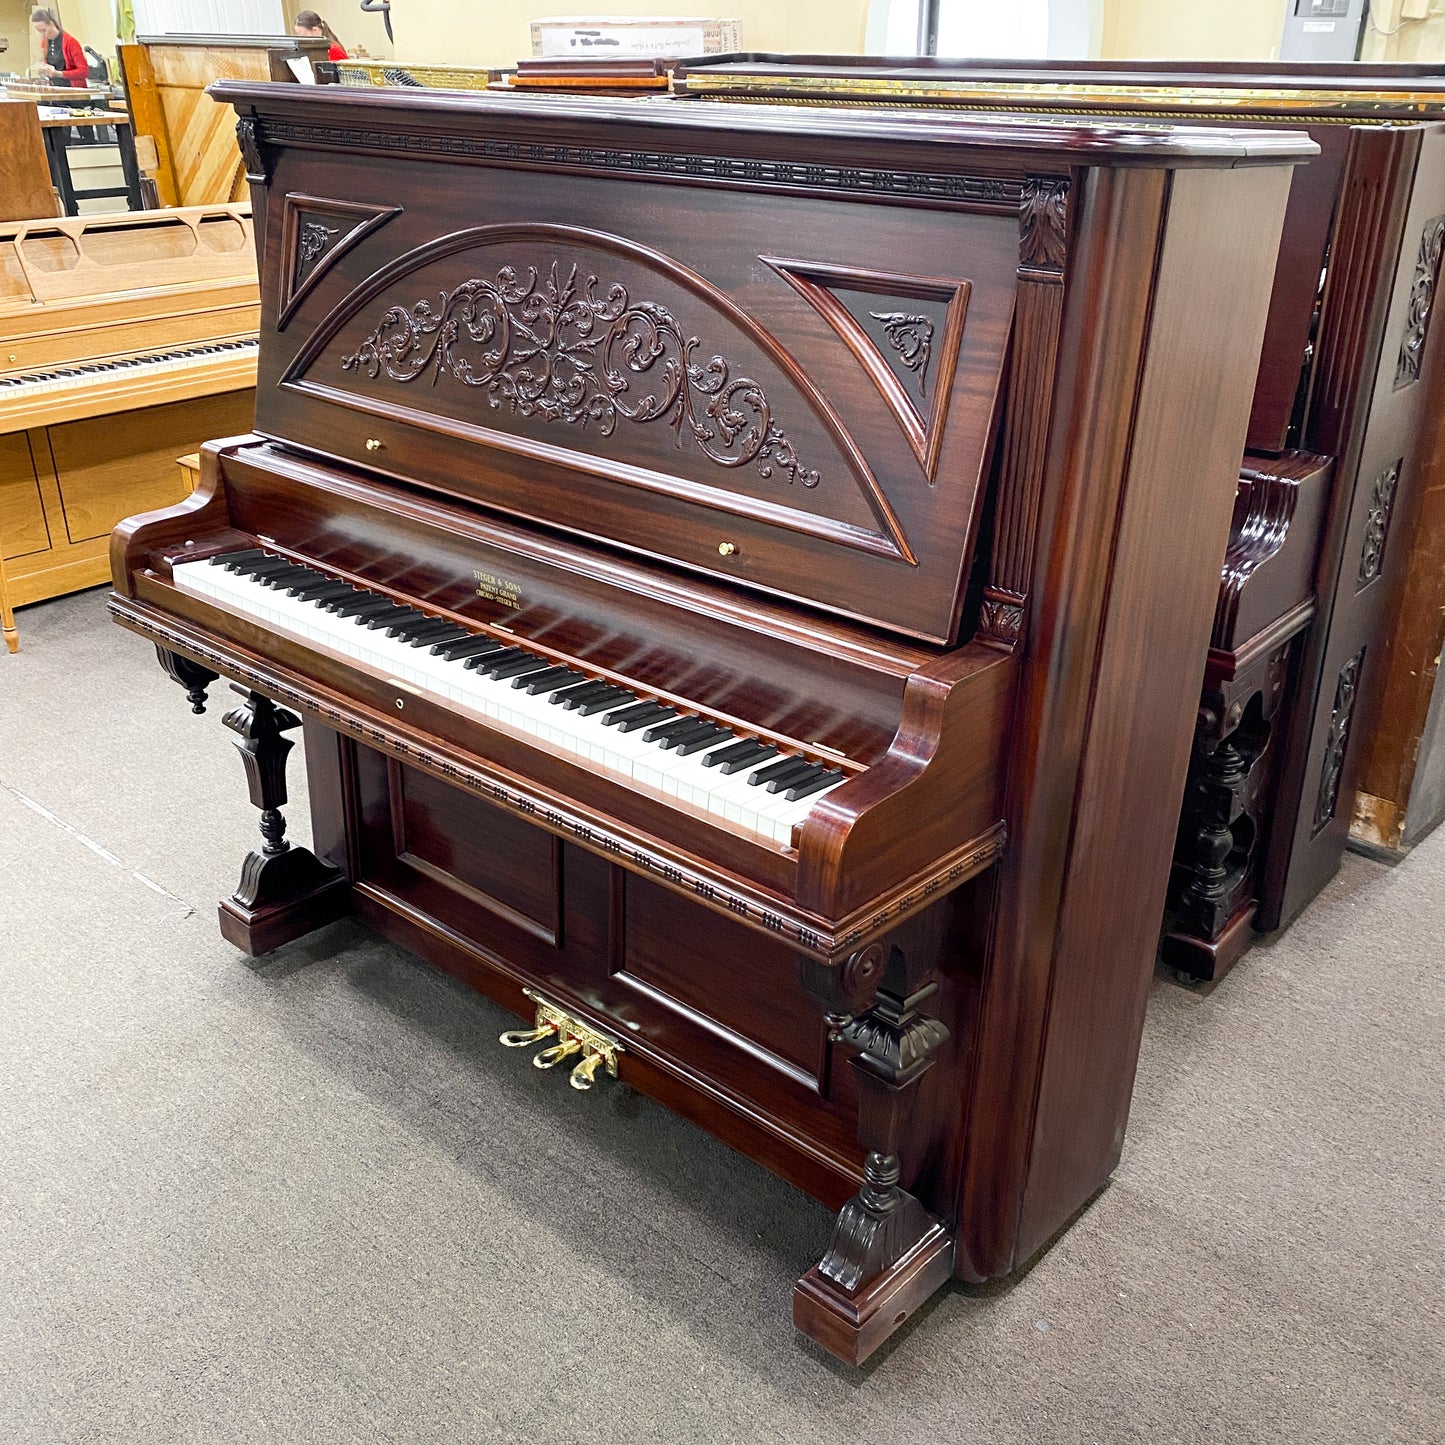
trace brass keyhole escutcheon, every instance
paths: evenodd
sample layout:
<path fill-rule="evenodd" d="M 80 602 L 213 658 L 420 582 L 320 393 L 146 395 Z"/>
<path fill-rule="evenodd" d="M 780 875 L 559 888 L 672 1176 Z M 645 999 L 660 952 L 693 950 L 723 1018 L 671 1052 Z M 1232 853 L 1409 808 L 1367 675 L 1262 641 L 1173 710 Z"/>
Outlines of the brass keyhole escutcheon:
<path fill-rule="evenodd" d="M 719 555 L 726 558 L 736 555 L 738 548 L 733 542 L 728 541 L 724 541 L 719 543 L 717 548 Z"/>
<path fill-rule="evenodd" d="M 365 442 L 365 447 L 368 452 L 375 452 L 383 449 L 385 444 L 380 440 L 376 438 L 367 438 Z"/>

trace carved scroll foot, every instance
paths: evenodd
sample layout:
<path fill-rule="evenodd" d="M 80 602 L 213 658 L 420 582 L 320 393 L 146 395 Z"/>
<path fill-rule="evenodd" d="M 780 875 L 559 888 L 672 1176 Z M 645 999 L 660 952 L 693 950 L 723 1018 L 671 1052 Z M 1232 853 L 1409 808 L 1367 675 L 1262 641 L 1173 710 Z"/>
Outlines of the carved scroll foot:
<path fill-rule="evenodd" d="M 190 659 L 157 645 L 156 650 L 161 667 L 177 684 L 184 688 L 194 714 L 204 714 L 208 686 L 219 678 L 217 673 Z"/>
<path fill-rule="evenodd" d="M 285 819 L 279 808 L 286 802 L 285 763 L 293 742 L 283 734 L 299 725 L 300 719 L 259 694 L 235 686 L 245 700 L 226 714 L 224 724 L 237 734 L 236 745 L 241 754 L 253 804 L 261 810 L 262 847 L 246 857 L 235 893 L 219 905 L 220 930 L 227 940 L 251 956 L 264 954 L 352 911 L 349 882 L 340 871 L 322 862 L 308 849 L 291 844 L 285 837 Z"/>
<path fill-rule="evenodd" d="M 952 1277 L 954 1266 L 954 1240 L 947 1230 L 912 1201 L 929 1227 L 902 1255 L 869 1283 L 851 1294 L 822 1272 L 821 1263 L 796 1282 L 793 1293 L 793 1319 L 796 1327 L 837 1358 L 850 1365 L 861 1365 Z"/>

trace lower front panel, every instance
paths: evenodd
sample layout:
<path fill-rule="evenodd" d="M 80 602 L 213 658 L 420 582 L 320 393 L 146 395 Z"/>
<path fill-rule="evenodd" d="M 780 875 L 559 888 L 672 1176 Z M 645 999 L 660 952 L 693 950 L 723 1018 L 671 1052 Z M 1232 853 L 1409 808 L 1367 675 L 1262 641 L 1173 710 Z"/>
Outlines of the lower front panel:
<path fill-rule="evenodd" d="M 853 1193 L 861 1178 L 856 1085 L 848 1048 L 830 1043 L 820 1006 L 801 989 L 796 955 L 786 946 L 449 785 L 309 723 L 306 736 L 317 850 L 348 870 L 362 915 L 388 936 L 530 1020 L 533 1006 L 525 987 L 622 1040 L 621 1079 L 694 1121 L 834 1208 Z M 949 1218 L 971 1033 L 959 1016 L 972 1017 L 977 975 L 956 961 L 970 956 L 963 933 L 974 910 L 957 894 L 908 929 L 902 944 L 932 949 L 940 960 L 937 1010 L 953 1034 L 908 1131 L 918 1142 L 916 1189 Z"/>

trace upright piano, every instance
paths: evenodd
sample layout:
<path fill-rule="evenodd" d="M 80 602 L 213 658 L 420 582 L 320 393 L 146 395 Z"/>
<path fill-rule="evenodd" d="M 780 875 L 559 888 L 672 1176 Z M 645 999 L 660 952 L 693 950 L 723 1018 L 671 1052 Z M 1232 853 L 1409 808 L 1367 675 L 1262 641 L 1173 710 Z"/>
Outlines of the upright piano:
<path fill-rule="evenodd" d="M 263 834 L 220 914 L 223 933 L 258 954 L 349 912 L 523 1016 L 503 1039 L 587 1091 L 613 1075 L 672 1107 L 841 1212 L 827 1254 L 794 1288 L 796 1324 L 843 1360 L 863 1360 L 947 1280 L 1004 1276 L 1035 1254 L 1106 1181 L 1120 1154 L 1192 725 L 1291 168 L 1315 151 L 1300 135 L 694 104 L 229 84 L 264 238 L 262 338 L 254 432 L 209 444 L 192 499 L 121 525 L 113 537 L 114 617 L 149 640 L 198 712 L 218 676 L 238 694 L 228 711 Z M 286 839 L 284 756 L 304 728 L 316 849 Z"/>
<path fill-rule="evenodd" d="M 1403 815 L 1445 632 L 1445 487 L 1434 422 L 1445 403 L 1445 362 L 1429 324 L 1445 225 L 1445 78 L 1426 66 L 905 60 L 738 55 L 685 64 L 677 83 L 690 96 L 788 106 L 802 101 L 1036 112 L 1070 118 L 1128 116 L 1217 125 L 1307 129 L 1322 153 L 1293 179 L 1256 382 L 1234 528 L 1220 588 L 1161 952 L 1166 961 L 1193 978 L 1216 979 L 1240 956 L 1254 932 L 1287 925 L 1337 871 L 1354 816 L 1372 842 L 1387 839 Z"/>
<path fill-rule="evenodd" d="M 249 204 L 0 224 L 0 620 L 10 652 L 19 646 L 12 608 L 107 581 L 110 529 L 134 511 L 180 499 L 186 489 L 174 459 L 216 433 L 250 425 L 256 367 L 258 288 Z"/>

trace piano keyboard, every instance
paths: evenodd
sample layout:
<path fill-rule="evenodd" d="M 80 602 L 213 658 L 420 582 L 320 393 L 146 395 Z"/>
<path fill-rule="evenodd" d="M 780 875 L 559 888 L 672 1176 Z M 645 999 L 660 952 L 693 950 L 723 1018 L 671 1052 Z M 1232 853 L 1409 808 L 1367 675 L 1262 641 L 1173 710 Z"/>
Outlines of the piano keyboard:
<path fill-rule="evenodd" d="M 0 403 L 22 400 L 89 387 L 97 382 L 114 380 L 141 381 L 163 376 L 214 359 L 240 359 L 257 356 L 258 344 L 254 338 L 199 345 L 148 355 L 121 357 L 29 373 L 0 376 Z"/>
<path fill-rule="evenodd" d="M 496 635 L 468 629 L 260 549 L 249 549 L 173 566 L 174 584 L 181 590 L 303 641 L 313 641 L 418 688 L 427 696 L 518 730 L 602 769 L 705 810 L 726 825 L 789 847 L 793 831 L 820 798 L 847 779 L 841 770 L 655 698 L 647 692 L 597 678 Z"/>

